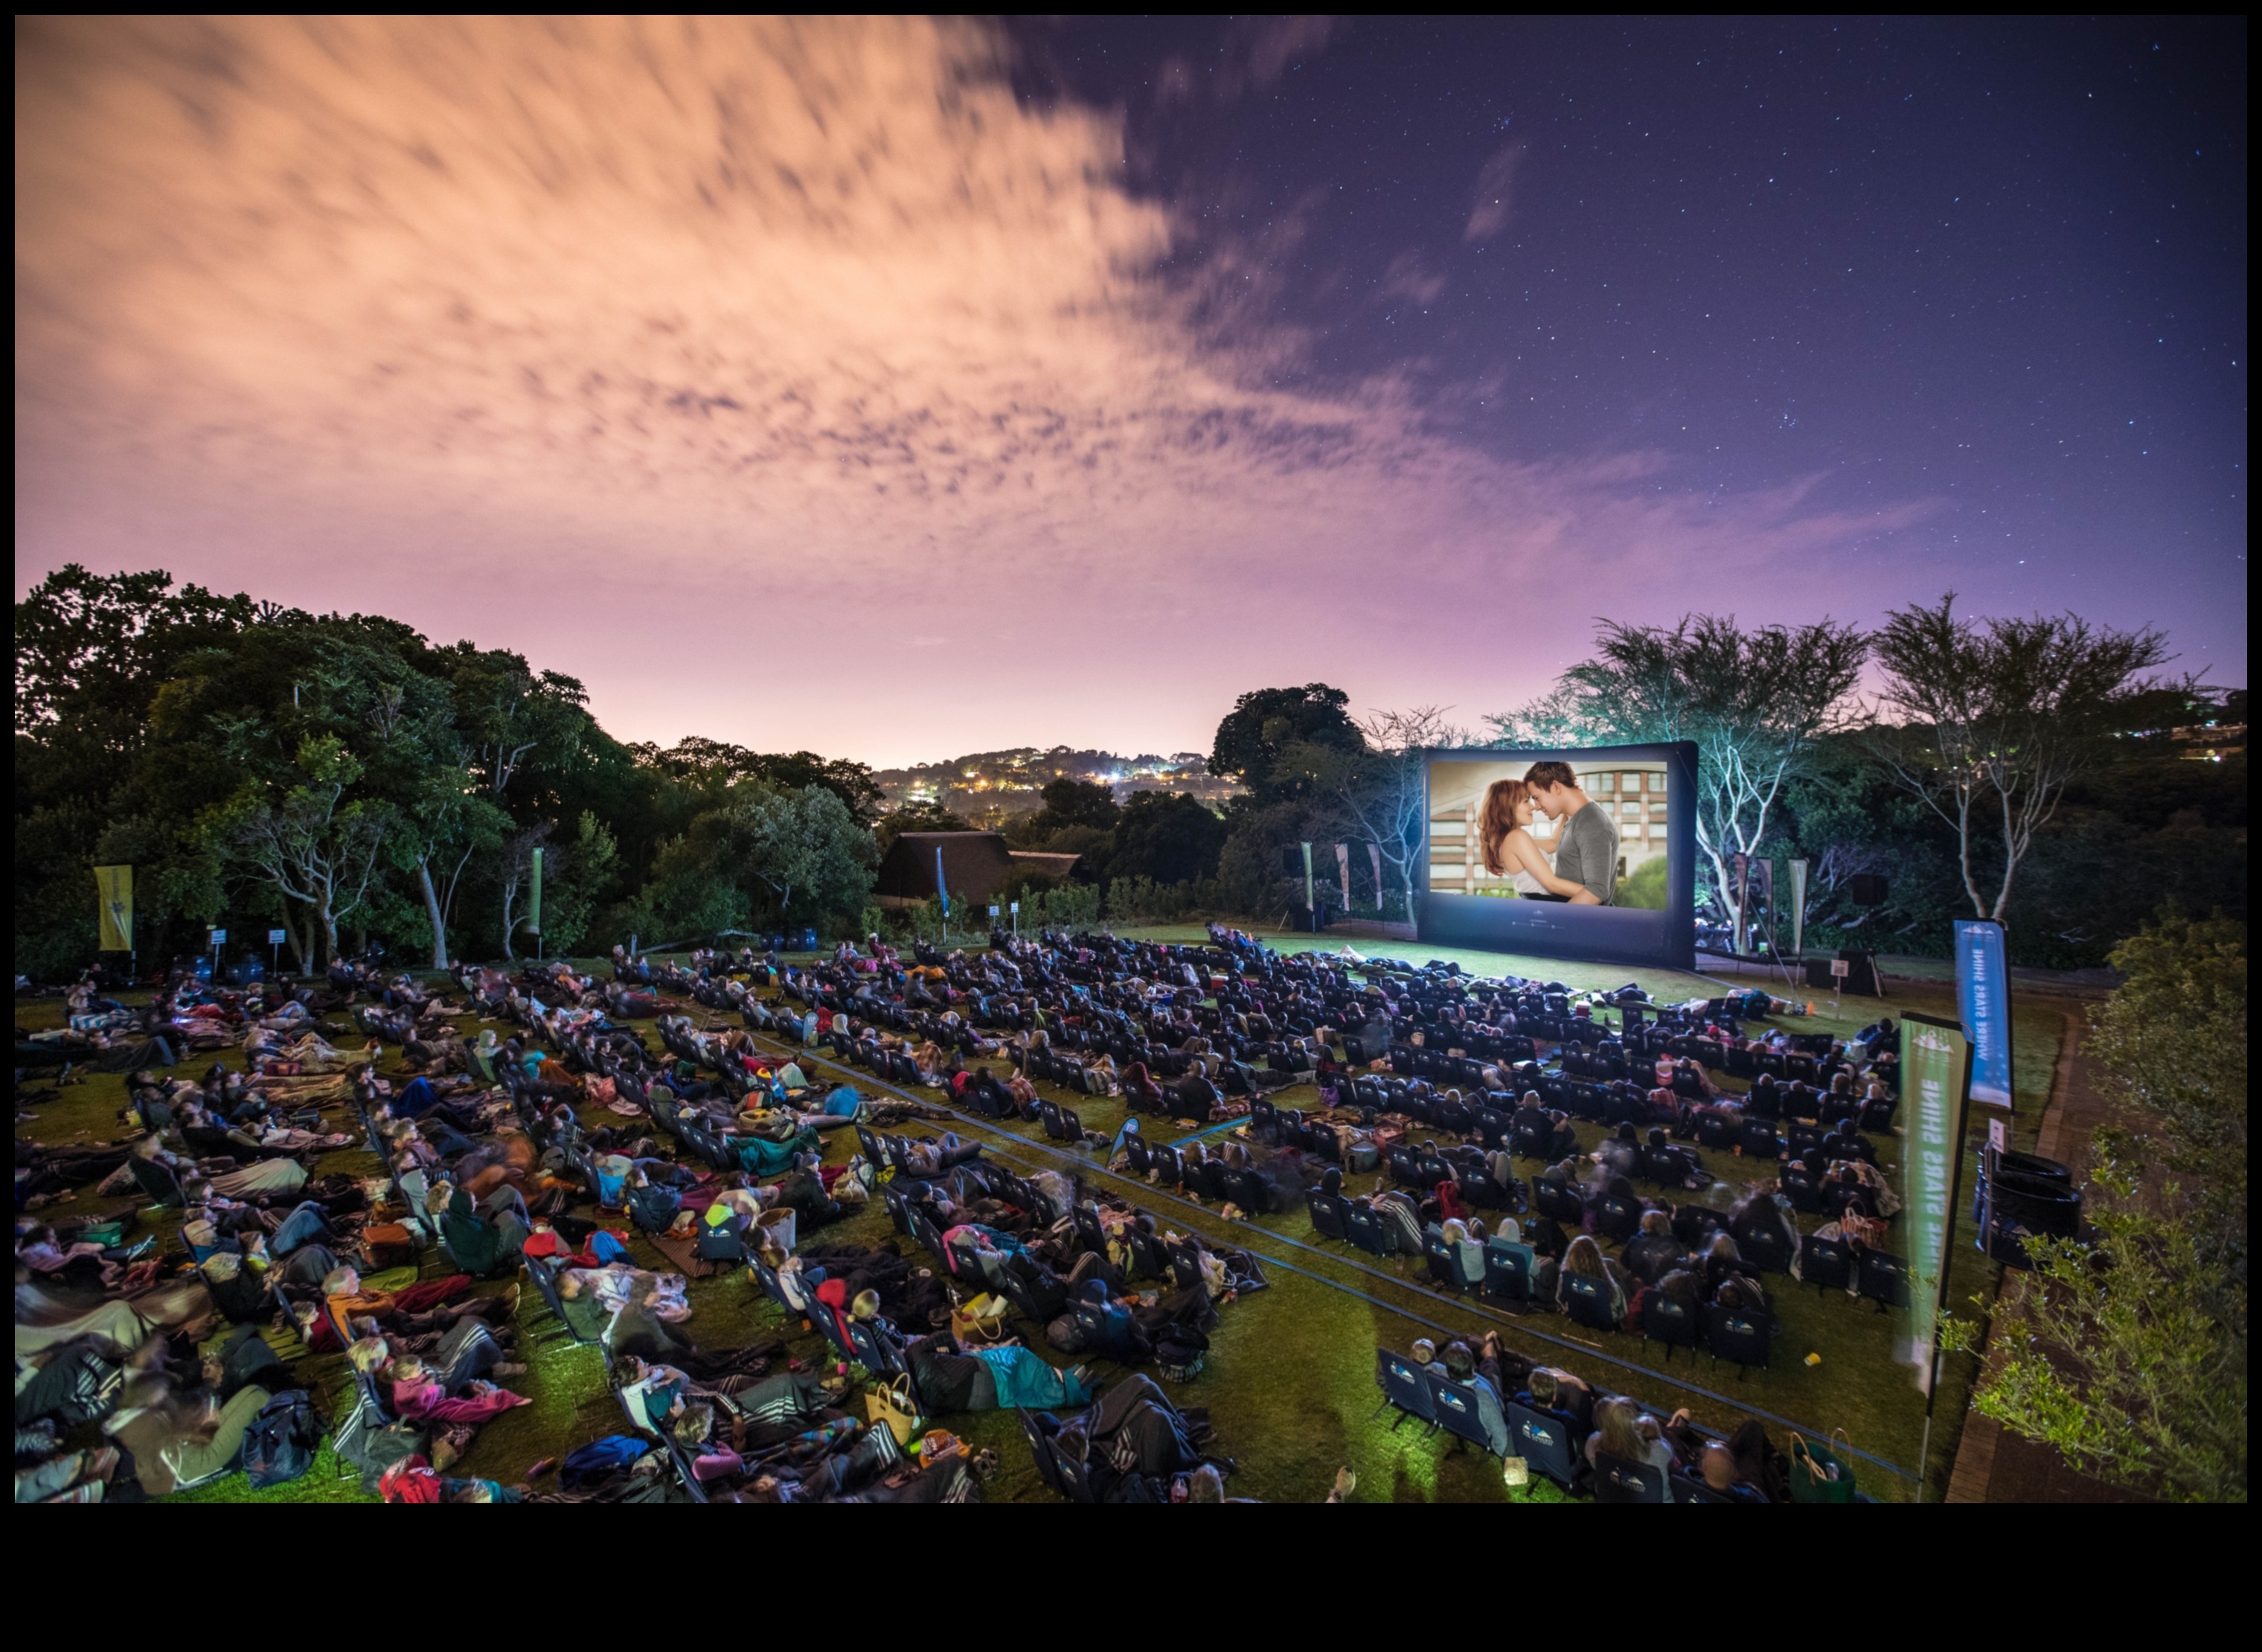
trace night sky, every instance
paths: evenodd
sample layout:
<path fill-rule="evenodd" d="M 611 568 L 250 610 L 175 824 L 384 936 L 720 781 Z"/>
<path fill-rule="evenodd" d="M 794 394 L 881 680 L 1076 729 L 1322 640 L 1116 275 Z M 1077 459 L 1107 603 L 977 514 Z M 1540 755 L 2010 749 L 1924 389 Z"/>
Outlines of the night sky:
<path fill-rule="evenodd" d="M 2245 682 L 2245 25 L 2237 22 L 1168 21 L 1034 25 L 23 22 L 18 25 L 18 589 L 63 561 L 146 567 L 317 608 L 374 609 L 580 675 L 623 738 L 714 737 L 895 761 L 1029 741 L 1164 751 L 1199 746 L 1238 690 L 1323 676 L 1365 707 L 1444 702 L 1466 723 L 1530 696 L 1583 650 L 1596 617 L 1667 621 L 1690 609 L 1863 621 L 1953 587 L 1977 612 L 2057 610 L 2165 628 L 2183 668 Z"/>

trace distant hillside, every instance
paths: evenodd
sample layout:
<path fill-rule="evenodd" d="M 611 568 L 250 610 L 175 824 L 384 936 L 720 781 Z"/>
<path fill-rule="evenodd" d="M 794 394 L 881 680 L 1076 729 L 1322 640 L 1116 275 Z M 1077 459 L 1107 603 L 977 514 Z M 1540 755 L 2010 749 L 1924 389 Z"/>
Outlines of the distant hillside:
<path fill-rule="evenodd" d="M 976 754 L 926 764 L 878 771 L 873 776 L 890 804 L 931 801 L 986 825 L 1041 806 L 1037 793 L 1047 783 L 1063 777 L 1110 784 L 1119 799 L 1142 790 L 1184 791 L 1215 804 L 1240 791 L 1239 783 L 1208 776 L 1206 754 L 1190 752 L 1164 756 L 1149 754 L 1134 756 L 1063 747 L 1049 748 L 1026 747 Z"/>

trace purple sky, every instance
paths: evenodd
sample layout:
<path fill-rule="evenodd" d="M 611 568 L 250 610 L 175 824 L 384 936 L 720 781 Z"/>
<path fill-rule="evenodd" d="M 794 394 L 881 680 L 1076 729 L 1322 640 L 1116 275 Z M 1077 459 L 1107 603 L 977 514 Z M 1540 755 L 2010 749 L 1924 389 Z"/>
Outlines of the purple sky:
<path fill-rule="evenodd" d="M 579 675 L 622 738 L 711 737 L 896 762 L 1030 741 L 1160 751 L 1200 747 L 1238 691 L 1324 678 L 1365 708 L 1438 702 L 1467 724 L 1530 696 L 1583 652 L 1594 617 L 1855 618 L 1954 587 L 1981 611 L 2057 610 L 2167 628 L 2183 667 L 2246 681 L 2244 24 L 1133 21 L 1090 24 L 71 21 L 17 25 L 17 588 L 61 563 L 148 567 L 310 608 L 378 610 Z"/>

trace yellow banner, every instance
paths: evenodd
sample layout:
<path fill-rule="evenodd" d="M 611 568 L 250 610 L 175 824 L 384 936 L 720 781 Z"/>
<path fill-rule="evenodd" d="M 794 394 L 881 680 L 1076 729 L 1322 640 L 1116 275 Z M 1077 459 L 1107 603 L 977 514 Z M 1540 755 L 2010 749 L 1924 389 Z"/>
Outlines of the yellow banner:
<path fill-rule="evenodd" d="M 104 951 L 133 951 L 133 868 L 130 865 L 97 866 L 94 870 L 98 893 L 99 949 Z"/>

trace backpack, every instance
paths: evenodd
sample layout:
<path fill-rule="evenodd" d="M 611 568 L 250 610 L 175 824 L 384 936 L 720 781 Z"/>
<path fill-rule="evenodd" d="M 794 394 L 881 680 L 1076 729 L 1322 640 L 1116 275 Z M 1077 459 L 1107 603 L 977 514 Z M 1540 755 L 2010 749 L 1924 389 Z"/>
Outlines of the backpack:
<path fill-rule="evenodd" d="M 312 1465 L 325 1429 L 306 1390 L 298 1389 L 274 1395 L 249 1425 L 242 1439 L 241 1463 L 252 1490 L 260 1490 L 292 1481 L 306 1474 Z"/>
<path fill-rule="evenodd" d="M 625 1435 L 615 1434 L 598 1439 L 569 1453 L 559 1468 L 559 1484 L 568 1489 L 587 1487 L 602 1480 L 616 1469 L 632 1465 L 653 1448 L 646 1441 Z"/>
<path fill-rule="evenodd" d="M 398 1462 L 427 1451 L 426 1435 L 410 1424 L 386 1421 L 365 1402 L 359 1386 L 348 1386 L 333 1427 L 334 1451 L 341 1464 L 360 1470 L 362 1490 L 373 1495 L 384 1473 Z"/>

